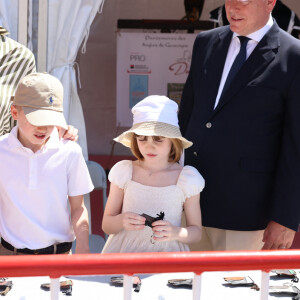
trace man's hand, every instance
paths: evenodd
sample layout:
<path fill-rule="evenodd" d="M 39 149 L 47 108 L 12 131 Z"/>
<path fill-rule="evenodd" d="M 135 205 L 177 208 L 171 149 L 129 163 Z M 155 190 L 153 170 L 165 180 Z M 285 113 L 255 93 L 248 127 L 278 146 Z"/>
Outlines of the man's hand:
<path fill-rule="evenodd" d="M 270 221 L 266 228 L 264 232 L 263 241 L 265 243 L 262 249 L 262 250 L 275 249 L 283 249 L 290 248 L 293 242 L 294 238 L 296 232 L 295 231 L 284 226 L 276 222 L 272 221 Z"/>
<path fill-rule="evenodd" d="M 57 127 L 59 134 L 60 139 L 61 137 L 66 140 L 70 140 L 76 142 L 78 139 L 78 129 L 72 126 L 73 125 L 68 125 L 68 130 L 66 130 L 60 127 Z"/>

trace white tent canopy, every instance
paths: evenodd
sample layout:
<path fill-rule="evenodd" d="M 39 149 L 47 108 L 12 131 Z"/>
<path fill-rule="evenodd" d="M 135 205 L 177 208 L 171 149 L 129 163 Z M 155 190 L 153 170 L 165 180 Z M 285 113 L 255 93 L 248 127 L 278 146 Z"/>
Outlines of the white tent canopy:
<path fill-rule="evenodd" d="M 81 103 L 77 91 L 76 75 L 74 65 L 78 50 L 84 38 L 88 37 L 89 29 L 97 12 L 102 6 L 104 0 L 79 0 L 73 1 L 49 0 L 48 5 L 48 28 L 47 67 L 47 71 L 59 79 L 60 79 L 64 87 L 64 112 L 67 122 L 78 128 L 80 133 L 78 142 L 81 146 L 86 160 L 88 157 L 85 123 Z"/>
<path fill-rule="evenodd" d="M 74 1 L 68 0 L 39 0 L 39 35 L 45 41 L 44 46 L 38 49 L 38 56 L 44 56 L 45 65 L 37 65 L 39 71 L 47 71 L 59 79 L 63 83 L 64 89 L 64 114 L 68 124 L 75 126 L 79 131 L 79 138 L 78 142 L 82 148 L 85 159 L 88 159 L 85 123 L 81 103 L 77 91 L 76 73 L 74 67 L 78 50 L 82 42 L 88 38 L 89 29 L 97 13 L 101 11 L 105 0 L 78 0 Z M 25 40 L 27 45 L 27 35 L 32 37 L 31 26 L 32 22 L 31 18 L 32 14 L 32 0 L 27 1 L 21 0 L 0 0 L 0 25 L 4 27 L 11 33 L 10 37 L 21 42 Z M 29 31 L 21 32 L 23 27 L 28 24 Z M 22 11 L 25 2 L 28 10 Z M 44 44 L 38 43 L 39 47 Z"/>

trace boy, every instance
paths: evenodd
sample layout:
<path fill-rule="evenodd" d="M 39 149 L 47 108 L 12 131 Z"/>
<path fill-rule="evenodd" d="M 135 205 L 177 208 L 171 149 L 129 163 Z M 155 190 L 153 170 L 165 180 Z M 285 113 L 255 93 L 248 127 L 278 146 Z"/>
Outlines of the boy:
<path fill-rule="evenodd" d="M 20 82 L 17 88 L 11 109 L 12 118 L 17 120 L 18 124 L 10 133 L 0 137 L 0 230 L 1 238 L 0 255 L 27 254 L 54 254 L 69 253 L 74 239 L 74 232 L 76 237 L 76 253 L 89 253 L 88 239 L 89 233 L 88 215 L 83 200 L 83 194 L 91 192 L 93 186 L 80 148 L 75 142 L 60 140 L 56 126 L 67 129 L 67 125 L 63 115 L 63 87 L 59 80 L 47 73 L 33 73 L 24 77 Z M 70 208 L 69 212 L 67 199 L 69 199 Z"/>

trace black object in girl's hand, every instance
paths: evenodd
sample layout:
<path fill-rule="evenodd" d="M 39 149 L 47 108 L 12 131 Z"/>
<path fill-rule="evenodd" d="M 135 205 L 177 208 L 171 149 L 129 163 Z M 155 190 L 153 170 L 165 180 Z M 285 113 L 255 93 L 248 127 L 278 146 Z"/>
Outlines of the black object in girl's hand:
<path fill-rule="evenodd" d="M 144 214 L 140 215 L 146 218 L 145 225 L 151 227 L 152 229 L 152 223 L 159 220 L 163 220 L 165 215 L 165 213 L 163 212 L 159 212 L 161 213 L 157 214 L 157 217 L 153 217 L 146 214 Z"/>

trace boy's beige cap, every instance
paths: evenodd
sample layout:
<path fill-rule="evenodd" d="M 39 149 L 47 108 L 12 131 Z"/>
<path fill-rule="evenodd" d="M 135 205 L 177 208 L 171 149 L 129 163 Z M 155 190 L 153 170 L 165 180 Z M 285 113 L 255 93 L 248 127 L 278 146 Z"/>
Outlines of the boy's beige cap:
<path fill-rule="evenodd" d="M 60 81 L 53 76 L 47 73 L 33 73 L 24 77 L 19 83 L 17 87 L 13 101 L 13 105 L 17 105 L 22 107 L 28 122 L 35 126 L 57 126 L 68 129 L 63 113 L 63 87 Z"/>

